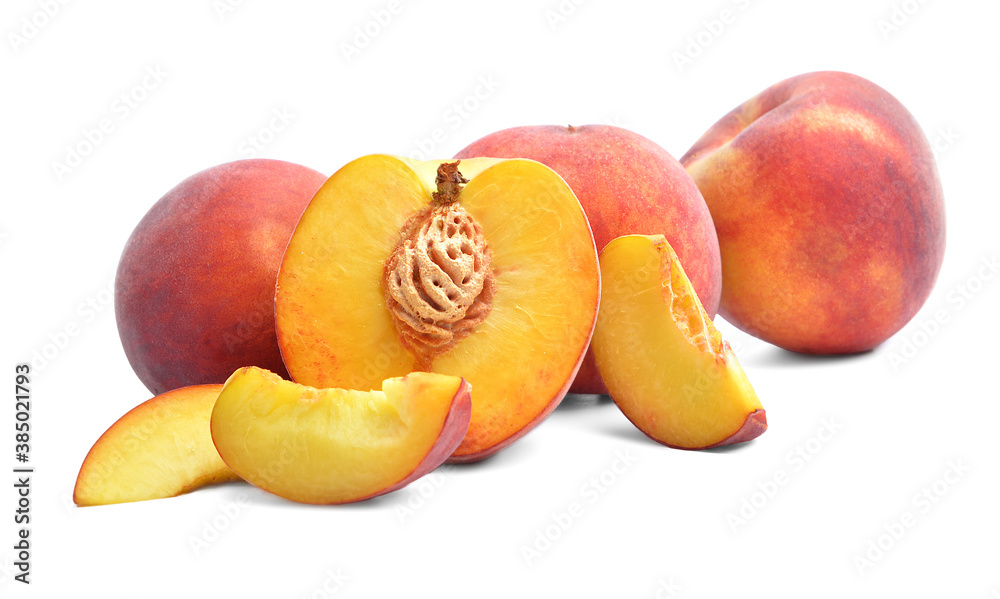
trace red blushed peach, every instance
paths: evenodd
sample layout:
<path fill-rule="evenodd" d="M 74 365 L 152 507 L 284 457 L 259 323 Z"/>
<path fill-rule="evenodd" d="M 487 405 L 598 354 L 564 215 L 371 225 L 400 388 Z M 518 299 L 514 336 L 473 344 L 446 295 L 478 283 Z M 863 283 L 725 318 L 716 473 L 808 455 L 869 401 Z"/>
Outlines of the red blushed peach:
<path fill-rule="evenodd" d="M 912 115 L 891 94 L 863 78 L 840 72 L 819 72 L 797 76 L 774 85 L 721 118 L 681 159 L 703 193 L 716 224 L 722 257 L 723 288 L 720 314 L 743 330 L 791 351 L 826 354 L 849 353 L 872 349 L 904 326 L 928 298 L 941 265 L 945 244 L 945 216 L 942 189 L 930 145 Z"/>
<path fill-rule="evenodd" d="M 721 293 L 721 272 L 718 242 L 710 213 L 697 187 L 680 163 L 665 150 L 647 138 L 625 129 L 608 125 L 588 125 L 579 127 L 545 126 L 515 127 L 490 134 L 466 147 L 457 154 L 457 158 L 485 157 L 526 158 L 538 161 L 550 167 L 563 177 L 577 196 L 589 220 L 597 247 L 602 248 L 614 238 L 627 234 L 663 234 L 679 256 L 707 312 L 712 316 L 716 313 Z M 594 364 L 592 354 L 589 350 L 570 391 L 578 393 L 607 393 Z"/>
<path fill-rule="evenodd" d="M 257 365 L 285 375 L 275 332 L 274 295 L 278 267 L 288 240 L 303 210 L 326 177 L 310 168 L 275 160 L 240 160 L 210 168 L 187 178 L 161 198 L 142 219 L 127 242 L 119 264 L 115 284 L 115 309 L 119 333 L 127 358 L 141 381 L 155 394 L 193 384 L 221 384 L 240 366 Z"/>

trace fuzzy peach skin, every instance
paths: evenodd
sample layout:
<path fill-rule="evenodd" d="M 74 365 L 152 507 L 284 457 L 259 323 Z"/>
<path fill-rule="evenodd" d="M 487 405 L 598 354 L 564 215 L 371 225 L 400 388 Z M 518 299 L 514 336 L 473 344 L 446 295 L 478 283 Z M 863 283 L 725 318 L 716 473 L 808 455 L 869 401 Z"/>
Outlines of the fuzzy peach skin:
<path fill-rule="evenodd" d="M 274 297 L 277 272 L 284 250 L 302 211 L 326 179 L 325 175 L 303 166 L 277 160 L 255 159 L 235 161 L 208 168 L 179 183 L 151 207 L 128 239 L 118 267 L 115 285 L 115 311 L 119 333 L 127 359 L 142 382 L 156 395 L 189 384 L 221 384 L 240 366 L 256 365 L 287 376 L 278 347 L 274 318 Z"/>
<path fill-rule="evenodd" d="M 608 125 L 587 125 L 583 126 L 523 126 L 498 131 L 475 141 L 457 154 L 456 158 L 488 157 L 533 159 L 546 165 L 560 174 L 577 196 L 589 220 L 597 248 L 602 248 L 614 238 L 627 234 L 664 234 L 678 255 L 706 311 L 713 317 L 718 308 L 721 291 L 721 266 L 718 243 L 709 211 L 697 187 L 677 160 L 653 141 L 626 129 Z M 575 393 L 608 393 L 594 365 L 592 352 L 588 351 L 570 390 Z"/>
<path fill-rule="evenodd" d="M 945 213 L 942 188 L 930 145 L 913 116 L 888 92 L 861 77 L 841 72 L 817 72 L 797 76 L 774 85 L 730 112 L 706 132 L 681 159 L 703 193 L 716 225 L 722 256 L 723 289 L 720 314 L 743 330 L 786 349 L 804 353 L 837 354 L 871 350 L 904 326 L 926 301 L 938 275 L 945 249 Z"/>

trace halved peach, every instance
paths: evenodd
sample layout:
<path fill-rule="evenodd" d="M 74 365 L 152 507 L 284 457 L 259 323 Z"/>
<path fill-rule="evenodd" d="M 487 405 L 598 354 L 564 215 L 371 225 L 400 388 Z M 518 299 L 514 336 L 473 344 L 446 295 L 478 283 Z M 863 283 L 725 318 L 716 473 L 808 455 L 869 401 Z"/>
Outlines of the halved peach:
<path fill-rule="evenodd" d="M 276 318 L 279 343 L 289 373 L 296 382 L 317 387 L 373 388 L 384 379 L 419 370 L 465 377 L 475 389 L 470 430 L 450 461 L 473 461 L 489 456 L 523 435 L 553 410 L 565 394 L 578 369 L 593 330 L 600 294 L 599 268 L 589 223 L 575 195 L 558 174 L 540 163 L 521 159 L 480 159 L 420 162 L 386 155 L 370 155 L 346 164 L 327 181 L 306 209 L 290 241 L 277 279 Z"/>
<path fill-rule="evenodd" d="M 665 445 L 687 449 L 700 449 L 740 443 L 757 437 L 767 429 L 765 411 L 731 349 L 704 310 L 672 248 L 663 236 L 628 235 L 612 240 L 600 253 L 600 264 L 604 283 L 601 308 L 592 344 L 597 367 L 613 399 L 628 419 L 649 437 Z"/>
<path fill-rule="evenodd" d="M 211 483 L 239 479 L 220 458 L 212 442 L 209 429 L 210 415 L 223 385 L 214 384 L 184 387 L 161 394 L 137 406 L 113 424 L 96 442 L 84 460 L 76 482 L 73 499 L 77 505 L 88 506 L 130 502 L 176 496 Z"/>
<path fill-rule="evenodd" d="M 273 494 L 302 503 L 335 504 L 359 501 L 399 489 L 441 465 L 462 440 L 468 428 L 471 408 L 470 385 L 461 378 L 420 372 L 383 381 L 381 389 L 367 392 L 339 389 L 317 389 L 287 381 L 270 372 L 253 366 L 237 370 L 227 381 L 217 401 L 211 419 L 211 435 L 223 460 L 245 480 Z"/>

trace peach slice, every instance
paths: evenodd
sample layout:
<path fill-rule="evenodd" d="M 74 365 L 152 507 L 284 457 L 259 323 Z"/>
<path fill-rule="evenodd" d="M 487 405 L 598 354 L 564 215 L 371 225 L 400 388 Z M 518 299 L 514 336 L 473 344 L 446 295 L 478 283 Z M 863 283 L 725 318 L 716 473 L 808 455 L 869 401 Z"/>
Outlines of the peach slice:
<path fill-rule="evenodd" d="M 600 263 L 604 284 L 601 309 L 592 344 L 597 367 L 613 399 L 628 419 L 650 438 L 668 446 L 686 449 L 704 449 L 748 441 L 762 434 L 767 428 L 765 411 L 731 349 L 704 310 L 674 251 L 663 236 L 626 235 L 612 241 L 600 252 Z"/>
<path fill-rule="evenodd" d="M 436 468 L 445 461 L 462 440 L 468 428 L 471 408 L 470 385 L 461 378 L 420 372 L 383 381 L 382 389 L 367 392 L 339 389 L 318 389 L 286 381 L 271 372 L 248 366 L 235 372 L 227 381 L 211 416 L 211 435 L 223 460 L 245 480 L 273 494 L 298 502 L 317 504 L 337 504 L 359 501 L 399 489 Z"/>
<path fill-rule="evenodd" d="M 476 390 L 468 433 L 450 461 L 473 461 L 487 457 L 524 435 L 556 407 L 576 374 L 592 333 L 601 292 L 597 253 L 584 211 L 570 188 L 555 172 L 538 162 L 521 159 L 480 159 L 420 162 L 386 155 L 369 155 L 345 165 L 328 180 L 307 207 L 289 243 L 277 278 L 276 317 L 279 345 L 289 373 L 296 382 L 316 387 L 375 388 L 382 380 L 419 370 L 465 377 Z"/>
<path fill-rule="evenodd" d="M 73 496 L 76 505 L 89 506 L 122 503 L 177 496 L 211 483 L 238 479 L 234 472 L 225 465 L 213 445 L 209 429 L 210 415 L 223 385 L 214 384 L 184 387 L 156 396 L 131 410 L 111 426 L 96 442 L 84 460 L 77 479 Z"/>

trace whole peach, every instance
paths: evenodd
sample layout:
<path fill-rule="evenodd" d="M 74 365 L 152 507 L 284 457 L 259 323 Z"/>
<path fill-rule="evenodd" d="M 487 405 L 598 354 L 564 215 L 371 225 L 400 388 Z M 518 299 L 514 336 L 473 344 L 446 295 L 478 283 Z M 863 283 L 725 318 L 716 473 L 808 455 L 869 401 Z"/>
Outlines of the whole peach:
<path fill-rule="evenodd" d="M 706 132 L 681 159 L 701 190 L 713 215 L 722 252 L 723 289 L 720 313 L 739 328 L 786 349 L 808 353 L 835 354 L 871 350 L 905 325 L 926 301 L 941 266 L 945 244 L 945 216 L 942 188 L 930 145 L 913 116 L 888 92 L 861 77 L 841 72 L 817 72 L 797 76 L 774 85 L 729 113 Z"/>
<path fill-rule="evenodd" d="M 277 271 L 288 241 L 304 208 L 327 177 L 303 166 L 275 160 L 253 159 L 227 163 L 204 170 L 184 180 L 154 204 L 129 237 L 119 263 L 115 284 L 115 310 L 119 333 L 127 357 L 138 377 L 154 395 L 187 385 L 223 383 L 238 367 L 254 365 L 287 375 L 278 349 L 274 319 L 274 297 Z"/>
<path fill-rule="evenodd" d="M 522 126 L 499 131 L 485 136 L 457 153 L 456 158 L 488 157 L 533 159 L 548 166 L 560 174 L 577 196 L 589 220 L 597 248 L 601 249 L 614 238 L 627 234 L 663 234 L 675 250 L 708 314 L 713 317 L 717 311 L 721 292 L 721 267 L 718 242 L 709 211 L 697 187 L 678 161 L 656 143 L 632 131 L 609 125 L 575 126 Z M 593 362 L 593 354 L 589 351 L 570 390 L 576 393 L 607 393 Z"/>

